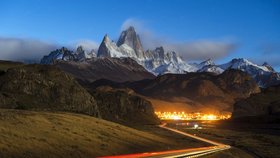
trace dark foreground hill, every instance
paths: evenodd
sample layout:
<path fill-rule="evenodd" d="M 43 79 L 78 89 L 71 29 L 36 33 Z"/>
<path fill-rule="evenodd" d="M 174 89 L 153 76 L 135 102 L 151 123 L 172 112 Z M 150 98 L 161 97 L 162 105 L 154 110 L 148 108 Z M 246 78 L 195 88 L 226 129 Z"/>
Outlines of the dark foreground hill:
<path fill-rule="evenodd" d="M 160 123 L 158 119 L 154 114 L 153 108 L 150 103 L 150 102 L 141 97 L 131 94 L 127 91 L 113 90 L 108 91 L 98 90 L 95 91 L 91 94 L 77 82 L 75 78 L 52 65 L 25 65 L 11 64 L 11 62 L 1 74 L 0 77 L 0 108 L 6 108 L 19 109 L 32 110 L 65 111 L 83 113 L 106 119 L 112 121 L 122 123 L 131 123 L 154 124 Z M 2 66 L 0 62 L 0 67 Z"/>
<path fill-rule="evenodd" d="M 273 120 L 278 119 L 279 123 L 280 121 L 280 85 L 276 86 L 273 86 L 262 90 L 262 92 L 257 94 L 252 95 L 248 98 L 239 101 L 234 105 L 233 114 L 233 118 L 238 118 L 257 119 L 258 116 L 260 121 L 265 121 L 265 120 L 269 121 L 271 119 Z"/>

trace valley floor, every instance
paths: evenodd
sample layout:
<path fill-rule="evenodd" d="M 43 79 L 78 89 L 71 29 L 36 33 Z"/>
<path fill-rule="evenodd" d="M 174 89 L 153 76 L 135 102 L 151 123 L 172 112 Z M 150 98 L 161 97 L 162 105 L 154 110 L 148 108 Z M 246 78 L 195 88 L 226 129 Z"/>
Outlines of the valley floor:
<path fill-rule="evenodd" d="M 69 113 L 62 113 L 41 112 L 18 110 L 14 110 L 0 109 L 0 157 L 84 157 L 92 157 L 108 155 L 115 155 L 133 153 L 152 151 L 156 151 L 194 147 L 208 146 L 209 145 L 189 138 L 184 137 L 154 126 L 140 126 L 132 128 L 92 117 L 84 115 Z"/>
<path fill-rule="evenodd" d="M 192 129 L 184 126 L 180 126 L 173 124 L 169 124 L 169 126 L 189 133 L 215 141 L 224 143 L 232 146 L 231 150 L 227 150 L 215 153 L 211 155 L 205 156 L 211 158 L 225 158 L 223 157 L 232 158 L 241 158 L 239 157 L 246 158 L 254 157 L 271 158 L 275 158 L 279 157 L 280 153 L 279 149 L 280 143 L 280 125 L 278 124 L 272 125 L 274 124 L 266 124 L 260 125 L 239 123 L 221 122 L 213 122 L 208 124 L 204 124 L 207 128 L 197 129 Z"/>

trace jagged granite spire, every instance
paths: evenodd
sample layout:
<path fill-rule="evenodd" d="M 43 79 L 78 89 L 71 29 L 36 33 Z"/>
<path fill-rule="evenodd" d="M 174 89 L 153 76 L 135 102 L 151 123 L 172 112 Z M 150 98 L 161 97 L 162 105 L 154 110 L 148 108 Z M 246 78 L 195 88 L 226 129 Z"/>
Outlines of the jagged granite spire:
<path fill-rule="evenodd" d="M 135 52 L 137 57 L 141 57 L 142 59 L 143 55 L 143 51 L 144 52 L 141 41 L 138 34 L 136 32 L 134 28 L 135 27 L 130 26 L 130 27 L 122 32 L 118 40 L 117 45 L 117 46 L 121 46 L 121 45 L 125 44 L 132 48 Z"/>
<path fill-rule="evenodd" d="M 103 39 L 100 45 L 98 50 L 97 57 L 111 57 L 110 52 L 107 46 L 108 46 L 108 43 L 109 45 L 111 41 L 107 34 L 106 34 Z"/>

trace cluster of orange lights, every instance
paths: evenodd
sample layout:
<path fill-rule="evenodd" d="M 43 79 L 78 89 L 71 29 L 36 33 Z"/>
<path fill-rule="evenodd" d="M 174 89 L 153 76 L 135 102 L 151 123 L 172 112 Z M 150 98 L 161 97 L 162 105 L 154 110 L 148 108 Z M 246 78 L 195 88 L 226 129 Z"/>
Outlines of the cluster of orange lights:
<path fill-rule="evenodd" d="M 224 114 L 218 115 L 202 113 L 194 113 L 176 112 L 155 112 L 156 115 L 162 120 L 221 120 L 228 119 L 232 116 L 229 114 Z"/>

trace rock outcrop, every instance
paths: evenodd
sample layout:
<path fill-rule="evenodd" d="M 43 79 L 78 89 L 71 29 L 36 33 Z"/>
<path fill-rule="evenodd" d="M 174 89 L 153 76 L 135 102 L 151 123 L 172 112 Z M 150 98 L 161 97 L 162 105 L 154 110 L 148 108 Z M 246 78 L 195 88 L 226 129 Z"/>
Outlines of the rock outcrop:
<path fill-rule="evenodd" d="M 46 65 L 26 65 L 9 69 L 0 76 L 0 107 L 4 108 L 27 109 L 38 110 L 65 111 L 82 113 L 98 117 L 99 115 L 99 111 L 95 100 L 84 88 L 79 85 L 75 79 L 54 66 Z"/>
<path fill-rule="evenodd" d="M 234 104 L 233 113 L 232 117 L 235 118 L 249 117 L 264 116 L 280 116 L 280 85 L 276 85 L 278 86 L 273 86 L 262 90 L 262 92 L 257 94 L 252 95 L 248 98 L 241 100 Z"/>
<path fill-rule="evenodd" d="M 120 123 L 137 124 L 158 124 L 159 120 L 155 114 L 152 106 L 150 102 L 141 97 L 134 94 L 133 90 L 127 89 L 113 89 L 110 87 L 106 86 L 104 87 L 100 87 L 96 89 L 91 91 L 91 92 L 96 99 L 97 99 L 97 103 L 100 110 L 101 117 L 104 119 L 111 121 Z"/>

